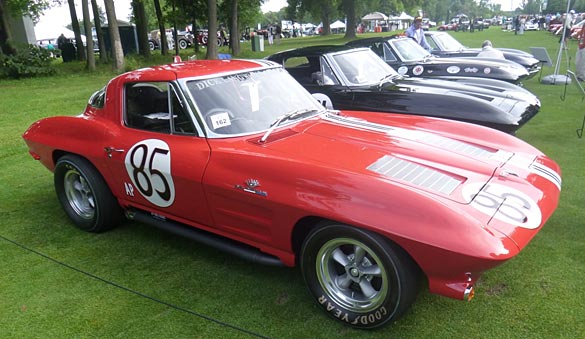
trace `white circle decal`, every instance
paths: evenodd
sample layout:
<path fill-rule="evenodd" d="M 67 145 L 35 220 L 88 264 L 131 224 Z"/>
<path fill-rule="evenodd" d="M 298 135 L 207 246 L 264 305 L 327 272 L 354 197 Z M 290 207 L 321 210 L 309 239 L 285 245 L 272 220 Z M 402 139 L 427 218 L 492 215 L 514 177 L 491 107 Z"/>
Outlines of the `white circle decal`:
<path fill-rule="evenodd" d="M 162 207 L 168 207 L 174 202 L 175 194 L 175 189 L 173 180 L 171 174 L 171 154 L 169 146 L 164 141 L 156 139 L 148 139 L 139 142 L 132 146 L 125 158 L 125 164 L 127 172 L 133 184 L 138 190 L 143 197 L 153 204 Z"/>
<path fill-rule="evenodd" d="M 463 190 L 463 195 L 466 202 L 479 211 L 500 221 L 516 226 L 528 229 L 535 229 L 540 226 L 542 219 L 542 215 L 539 207 L 533 199 L 524 193 L 514 188 L 498 184 L 489 183 L 483 187 L 484 184 L 479 182 L 466 185 Z"/>
<path fill-rule="evenodd" d="M 413 74 L 417 76 L 422 74 L 424 70 L 424 67 L 421 65 L 416 65 L 413 69 Z"/>
<path fill-rule="evenodd" d="M 490 74 L 491 73 L 491 69 L 488 67 L 486 68 L 484 68 L 484 74 Z"/>
<path fill-rule="evenodd" d="M 408 69 L 408 67 L 404 66 L 402 66 L 398 68 L 397 72 L 401 75 L 405 75 L 407 73 Z"/>
<path fill-rule="evenodd" d="M 450 66 L 447 68 L 447 72 L 450 74 L 455 74 L 460 72 L 460 68 L 457 66 Z"/>

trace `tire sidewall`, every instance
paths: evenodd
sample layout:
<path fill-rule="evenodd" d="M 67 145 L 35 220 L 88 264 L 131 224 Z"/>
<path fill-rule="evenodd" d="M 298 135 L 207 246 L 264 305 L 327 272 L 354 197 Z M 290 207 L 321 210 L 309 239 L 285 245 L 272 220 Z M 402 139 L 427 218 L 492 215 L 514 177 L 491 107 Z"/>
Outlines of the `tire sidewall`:
<path fill-rule="evenodd" d="M 357 328 L 371 329 L 379 327 L 393 320 L 400 315 L 402 290 L 401 274 L 397 262 L 399 260 L 383 238 L 373 233 L 343 225 L 330 225 L 316 229 L 308 235 L 301 252 L 301 268 L 305 282 L 316 302 L 333 318 Z M 349 310 L 332 299 L 319 283 L 315 264 L 319 250 L 326 242 L 332 239 L 331 234 L 336 234 L 335 238 L 341 237 L 355 239 L 367 246 L 378 255 L 383 265 L 388 276 L 388 292 L 383 302 L 374 309 L 367 312 L 356 312 Z"/>
<path fill-rule="evenodd" d="M 88 232 L 100 232 L 115 227 L 120 221 L 121 212 L 119 207 L 109 188 L 95 167 L 88 161 L 82 157 L 71 155 L 66 155 L 57 161 L 54 173 L 54 181 L 56 193 L 61 205 L 68 216 L 78 228 Z M 65 175 L 70 171 L 76 171 L 85 179 L 94 198 L 95 208 L 95 213 L 93 218 L 89 219 L 81 217 L 72 207 L 68 198 L 65 192 Z"/>

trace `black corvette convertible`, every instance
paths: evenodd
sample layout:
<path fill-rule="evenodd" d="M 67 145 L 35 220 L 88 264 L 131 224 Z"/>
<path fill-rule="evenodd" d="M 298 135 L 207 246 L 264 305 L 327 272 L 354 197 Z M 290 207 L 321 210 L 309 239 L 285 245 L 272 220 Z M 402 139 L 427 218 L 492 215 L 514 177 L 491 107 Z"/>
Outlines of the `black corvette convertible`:
<path fill-rule="evenodd" d="M 442 58 L 476 57 L 482 49 L 480 48 L 470 48 L 463 45 L 447 32 L 431 31 L 426 31 L 425 36 L 427 41 L 432 48 L 431 53 L 432 54 Z M 513 61 L 525 67 L 530 74 L 534 75 L 540 71 L 541 66 L 540 61 L 531 54 L 521 50 L 506 48 L 495 48 L 503 52 L 505 59 L 508 60 Z"/>
<path fill-rule="evenodd" d="M 267 59 L 283 64 L 287 71 L 322 103 L 329 108 L 348 110 L 363 110 L 432 116 L 474 123 L 498 129 L 512 134 L 536 114 L 540 108 L 540 103 L 537 97 L 519 86 L 498 80 L 468 77 L 449 80 L 422 78 L 404 78 L 367 48 L 352 48 L 348 46 L 313 46 L 299 49 L 290 50 L 271 55 Z"/>
<path fill-rule="evenodd" d="M 520 64 L 507 60 L 471 58 L 439 58 L 432 55 L 412 39 L 404 36 L 392 36 L 390 37 L 379 37 L 353 40 L 347 43 L 348 46 L 357 47 L 367 47 L 371 49 L 387 63 L 397 70 L 399 74 L 418 77 L 477 77 L 501 80 L 513 83 L 519 83 L 530 76 L 529 72 Z"/>

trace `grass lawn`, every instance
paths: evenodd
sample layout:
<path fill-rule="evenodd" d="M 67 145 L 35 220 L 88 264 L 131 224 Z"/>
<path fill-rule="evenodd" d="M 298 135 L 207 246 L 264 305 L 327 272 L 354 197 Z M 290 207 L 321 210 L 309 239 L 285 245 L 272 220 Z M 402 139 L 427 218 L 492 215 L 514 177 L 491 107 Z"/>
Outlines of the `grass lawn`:
<path fill-rule="evenodd" d="M 101 234 L 89 234 L 74 228 L 61 209 L 54 192 L 52 174 L 29 156 L 21 135 L 32 122 L 47 116 L 78 114 L 83 110 L 89 96 L 114 76 L 104 65 L 98 73 L 86 74 L 80 64 L 58 65 L 59 74 L 53 77 L 0 82 L 0 338 L 330 338 L 334 337 L 369 338 L 577 338 L 585 334 L 585 211 L 585 140 L 576 137 L 585 113 L 582 94 L 575 84 L 569 85 L 562 101 L 565 86 L 540 84 L 537 76 L 523 84 L 541 98 L 541 112 L 518 132 L 518 137 L 536 146 L 558 162 L 563 170 L 563 189 L 559 208 L 544 228 L 519 256 L 484 275 L 479 281 L 475 300 L 468 303 L 422 292 L 409 312 L 395 323 L 375 331 L 354 330 L 332 320 L 311 300 L 298 269 L 267 267 L 249 263 L 206 247 L 137 223 L 127 223 L 112 231 Z M 510 47 L 528 51 L 531 46 L 546 47 L 554 63 L 558 52 L 558 38 L 547 32 L 527 32 L 519 36 L 493 27 L 481 32 L 451 33 L 466 46 L 479 47 L 484 39 L 491 39 L 495 47 Z M 282 40 L 279 45 L 265 46 L 265 52 L 251 52 L 249 42 L 242 45 L 244 58 L 260 58 L 280 50 L 312 44 L 339 44 L 344 42 L 341 35 L 329 37 L 312 37 Z M 128 61 L 129 67 L 142 67 L 146 62 L 134 58 Z M 571 41 L 569 55 L 573 61 L 577 42 Z M 553 68 L 545 67 L 543 75 L 552 74 Z M 563 58 L 561 74 L 565 73 L 567 61 Z"/>

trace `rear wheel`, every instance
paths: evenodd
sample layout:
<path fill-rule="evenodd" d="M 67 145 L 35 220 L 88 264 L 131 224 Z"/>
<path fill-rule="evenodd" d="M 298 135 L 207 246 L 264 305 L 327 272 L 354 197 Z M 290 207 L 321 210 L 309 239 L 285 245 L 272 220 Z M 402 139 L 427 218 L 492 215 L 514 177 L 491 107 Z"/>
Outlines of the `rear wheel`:
<path fill-rule="evenodd" d="M 102 176 L 92 164 L 87 160 L 81 157 L 74 155 L 65 155 L 58 160 L 54 173 L 54 182 L 57 195 L 62 206 L 66 213 L 78 228 L 90 232 L 101 232 L 112 228 L 118 225 L 122 219 L 121 209 Z"/>
<path fill-rule="evenodd" d="M 332 316 L 338 320 L 359 328 L 370 329 L 378 327 L 394 320 L 405 312 L 415 300 L 418 290 L 418 268 L 403 250 L 378 234 L 341 224 L 326 224 L 312 231 L 303 244 L 301 252 L 301 268 L 306 283 L 315 300 Z"/>

